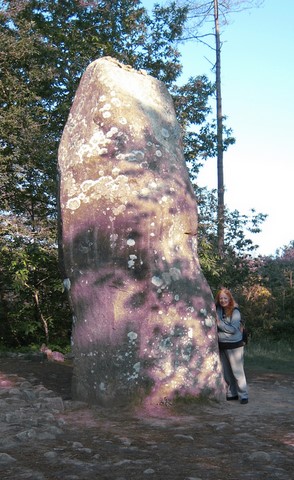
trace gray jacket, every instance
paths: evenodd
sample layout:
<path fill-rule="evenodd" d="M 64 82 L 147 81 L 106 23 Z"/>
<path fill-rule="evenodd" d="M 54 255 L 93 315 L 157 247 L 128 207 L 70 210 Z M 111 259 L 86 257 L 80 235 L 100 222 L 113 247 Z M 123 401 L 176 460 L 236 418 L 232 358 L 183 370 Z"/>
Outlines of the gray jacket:
<path fill-rule="evenodd" d="M 220 343 L 234 343 L 242 341 L 242 333 L 240 329 L 241 323 L 241 316 L 240 312 L 238 308 L 234 308 L 233 312 L 231 317 L 226 317 L 224 316 L 222 307 L 218 306 L 217 309 L 217 313 L 220 323 L 218 326 L 218 339 Z"/>

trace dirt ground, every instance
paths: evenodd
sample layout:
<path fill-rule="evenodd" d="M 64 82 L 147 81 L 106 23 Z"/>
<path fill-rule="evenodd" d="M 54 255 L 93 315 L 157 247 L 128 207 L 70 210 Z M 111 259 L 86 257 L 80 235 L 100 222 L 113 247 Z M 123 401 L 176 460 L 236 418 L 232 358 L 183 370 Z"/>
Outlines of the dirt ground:
<path fill-rule="evenodd" d="M 79 472 L 79 468 L 75 467 L 75 474 L 62 477 L 56 466 L 46 467 L 46 479 L 109 479 L 122 480 L 150 478 L 156 480 L 166 479 L 175 480 L 224 480 L 237 479 L 292 480 L 294 467 L 294 408 L 294 374 L 265 373 L 250 370 L 246 372 L 249 386 L 249 403 L 245 406 L 236 401 L 204 405 L 187 405 L 176 408 L 172 406 L 159 407 L 158 412 L 151 417 L 145 412 L 139 409 L 131 412 L 126 409 L 107 409 L 99 407 L 82 407 L 76 410 L 65 410 L 61 415 L 64 421 L 63 435 L 59 436 L 54 445 L 54 450 L 62 452 L 68 445 L 78 441 L 83 448 L 76 450 L 75 457 L 76 462 L 84 460 L 87 450 L 92 457 L 99 458 L 99 468 L 95 473 L 86 470 Z M 40 384 L 62 397 L 65 403 L 71 399 L 71 383 L 72 367 L 61 363 L 24 361 L 9 358 L 0 358 L 0 371 L 5 374 L 15 374 L 25 378 L 34 378 L 34 384 Z M 27 468 L 35 466 L 38 456 L 44 455 L 44 445 L 35 445 L 33 453 L 26 448 L 23 452 L 23 460 Z"/>

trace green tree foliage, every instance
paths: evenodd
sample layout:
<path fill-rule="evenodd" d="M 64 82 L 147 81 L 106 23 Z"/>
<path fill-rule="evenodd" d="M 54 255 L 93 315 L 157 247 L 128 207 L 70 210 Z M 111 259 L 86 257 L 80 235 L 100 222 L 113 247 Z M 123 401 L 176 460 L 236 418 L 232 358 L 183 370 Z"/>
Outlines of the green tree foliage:
<path fill-rule="evenodd" d="M 0 66 L 1 70 L 0 89 L 0 180 L 1 194 L 0 215 L 1 225 L 0 248 L 1 276 L 0 291 L 2 320 L 0 330 L 1 339 L 16 345 L 37 341 L 53 341 L 67 337 L 70 329 L 70 313 L 64 296 L 58 267 L 56 198 L 57 152 L 59 142 L 81 75 L 90 62 L 102 56 L 112 56 L 137 68 L 143 68 L 170 85 L 182 70 L 175 43 L 180 34 L 185 17 L 185 9 L 156 8 L 153 18 L 149 17 L 139 1 L 133 0 L 113 1 L 45 0 L 0 0 Z"/>
<path fill-rule="evenodd" d="M 217 139 L 215 121 L 209 122 L 211 111 L 210 101 L 215 91 L 215 87 L 204 74 L 203 76 L 190 77 L 185 85 L 178 86 L 174 85 L 171 90 L 173 96 L 177 117 L 181 125 L 183 133 L 183 141 L 185 158 L 189 169 L 190 176 L 192 181 L 197 181 L 197 176 L 201 167 L 207 159 L 215 157 L 217 153 Z M 235 140 L 232 136 L 232 130 L 228 128 L 224 125 L 224 136 L 223 147 L 226 151 L 230 144 L 234 144 Z"/>
<path fill-rule="evenodd" d="M 270 338 L 274 340 L 285 340 L 289 343 L 294 342 L 294 285 L 293 281 L 294 269 L 294 241 L 277 251 L 275 256 L 266 257 L 254 256 L 257 247 L 247 235 L 259 232 L 266 215 L 252 211 L 250 215 L 244 215 L 237 211 L 230 211 L 226 208 L 224 256 L 220 257 L 218 251 L 216 223 L 217 213 L 217 204 L 216 191 L 209 191 L 205 188 L 196 188 L 199 210 L 199 222 L 198 245 L 200 263 L 214 295 L 222 285 L 232 290 L 241 310 L 249 332 L 256 338 Z"/>
<path fill-rule="evenodd" d="M 75 93 L 82 74 L 88 64 L 96 58 L 109 55 L 136 68 L 144 68 L 168 84 L 176 79 L 181 70 L 178 52 L 173 44 L 181 33 L 181 25 L 185 18 L 185 9 L 156 9 L 154 19 L 150 19 L 138 1 L 130 0 L 118 1 L 44 0 L 40 1 L 26 0 L 1 1 L 0 21 L 1 61 L 1 125 L 0 129 L 1 147 L 1 189 L 6 201 L 6 208 L 21 213 L 33 210 L 32 197 L 39 199 L 38 212 L 43 204 L 45 217 L 50 206 L 51 213 L 55 213 L 56 181 L 55 175 L 58 143 Z"/>
<path fill-rule="evenodd" d="M 31 343 L 53 342 L 61 346 L 68 343 L 71 326 L 71 316 L 62 285 L 58 262 L 56 197 L 57 151 L 62 132 L 81 76 L 89 63 L 99 57 L 109 55 L 137 69 L 143 69 L 166 83 L 173 95 L 177 114 L 183 130 L 186 159 L 194 182 L 202 162 L 216 154 L 215 124 L 207 122 L 210 112 L 209 101 L 215 87 L 203 76 L 190 78 L 186 85 L 176 86 L 181 70 L 180 55 L 177 46 L 181 38 L 188 8 L 177 8 L 174 2 L 166 8 L 155 6 L 151 17 L 137 0 L 88 1 L 84 0 L 0 0 L 0 108 L 0 185 L 1 189 L 0 218 L 1 227 L 0 236 L 0 342 L 10 346 L 19 346 Z M 251 256 L 255 246 L 247 237 L 247 232 L 258 231 L 265 216 L 252 212 L 252 216 L 245 216 L 236 211 L 226 213 L 225 255 L 221 260 L 217 252 L 217 201 L 215 193 L 196 188 L 199 204 L 200 223 L 199 232 L 199 251 L 202 267 L 213 291 L 223 284 L 235 289 L 241 301 L 255 294 L 255 299 L 264 298 L 254 318 L 260 318 L 260 325 L 270 324 L 271 313 L 280 311 L 276 299 L 284 295 L 283 311 L 288 319 L 292 300 L 291 292 L 266 285 L 266 276 Z M 284 278 L 290 278 L 291 271 L 282 260 L 279 264 L 284 272 Z M 224 149 L 234 142 L 227 128 Z M 263 297 L 253 287 L 265 281 Z M 268 324 L 259 314 L 260 310 L 269 317 Z M 273 299 L 271 312 L 268 307 L 269 298 Z M 280 259 L 268 259 L 274 264 Z M 266 271 L 275 271 L 273 266 Z M 261 266 L 267 265 L 267 258 Z"/>
<path fill-rule="evenodd" d="M 247 259 L 247 266 L 248 272 L 243 284 L 237 284 L 232 287 L 242 311 L 248 327 L 254 337 L 273 341 L 286 340 L 289 345 L 294 345 L 294 321 L 293 317 L 294 305 L 294 292 L 293 283 L 294 261 L 294 244 L 292 240 L 288 247 L 284 247 L 277 251 L 275 256 Z"/>
<path fill-rule="evenodd" d="M 1 219 L 0 254 L 1 267 L 0 290 L 1 299 L 0 304 L 0 343 L 16 347 L 33 342 L 41 343 L 48 340 L 64 345 L 68 344 L 70 328 L 70 319 L 68 306 L 63 294 L 57 266 L 57 244 L 50 240 L 51 229 L 47 232 L 32 232 L 30 227 L 23 220 L 20 216 L 4 214 Z"/>
<path fill-rule="evenodd" d="M 257 247 L 253 242 L 251 238 L 248 238 L 248 234 L 256 233 L 260 232 L 261 226 L 267 215 L 256 213 L 253 209 L 250 215 L 245 215 L 236 210 L 232 211 L 226 208 L 225 238 L 224 251 L 224 257 L 219 256 L 218 252 L 217 233 L 217 194 L 216 190 L 209 191 L 205 188 L 196 188 L 196 194 L 198 199 L 199 215 L 199 229 L 198 236 L 200 261 L 206 277 L 208 279 L 212 289 L 216 290 L 222 285 L 236 289 L 238 285 L 243 285 L 248 277 L 253 254 Z"/>
<path fill-rule="evenodd" d="M 143 69 L 164 82 L 171 88 L 181 72 L 180 54 L 177 48 L 187 12 L 187 8 L 177 8 L 172 3 L 167 9 L 156 5 L 150 18 L 138 0 L 85 1 L 79 0 L 0 0 L 0 40 L 2 48 L 0 55 L 0 103 L 1 109 L 0 138 L 1 234 L 0 241 L 1 279 L 0 287 L 2 324 L 0 332 L 2 340 L 7 337 L 12 344 L 21 344 L 33 341 L 50 341 L 68 334 L 70 322 L 70 313 L 62 292 L 57 253 L 57 230 L 56 197 L 57 151 L 62 132 L 80 79 L 85 69 L 90 62 L 102 56 L 111 56 L 138 69 Z M 212 89 L 204 77 L 200 81 L 192 81 L 184 91 L 174 91 L 175 96 L 185 95 L 198 97 L 197 102 L 205 108 L 205 103 Z M 199 118 L 195 108 L 185 127 L 194 122 L 203 124 L 206 118 L 202 113 Z M 194 149 L 192 157 L 196 158 L 199 152 Z M 202 150 L 210 150 L 203 145 Z"/>
<path fill-rule="evenodd" d="M 275 256 L 263 258 L 260 265 L 259 272 L 262 284 L 271 292 L 271 321 L 267 326 L 272 335 L 286 338 L 290 336 L 294 337 L 294 321 L 293 317 L 294 305 L 294 240 L 289 245 L 284 247 L 277 251 Z"/>

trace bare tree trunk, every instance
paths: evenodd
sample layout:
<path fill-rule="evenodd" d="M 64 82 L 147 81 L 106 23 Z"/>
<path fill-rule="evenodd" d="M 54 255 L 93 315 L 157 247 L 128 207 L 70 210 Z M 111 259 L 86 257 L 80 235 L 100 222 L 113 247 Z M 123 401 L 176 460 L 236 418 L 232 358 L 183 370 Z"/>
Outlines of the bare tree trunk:
<path fill-rule="evenodd" d="M 221 57 L 220 52 L 221 48 L 220 43 L 219 18 L 218 5 L 218 0 L 214 0 L 214 13 L 215 31 L 216 53 L 216 98 L 217 120 L 217 168 L 218 190 L 218 251 L 220 256 L 223 257 L 224 245 L 224 184 L 223 161 L 223 125 L 221 89 Z"/>
<path fill-rule="evenodd" d="M 44 330 L 46 341 L 46 345 L 48 345 L 49 341 L 49 333 L 48 324 L 41 310 L 39 302 L 39 295 L 38 290 L 35 290 L 33 295 L 34 297 L 36 308 L 42 322 Z"/>

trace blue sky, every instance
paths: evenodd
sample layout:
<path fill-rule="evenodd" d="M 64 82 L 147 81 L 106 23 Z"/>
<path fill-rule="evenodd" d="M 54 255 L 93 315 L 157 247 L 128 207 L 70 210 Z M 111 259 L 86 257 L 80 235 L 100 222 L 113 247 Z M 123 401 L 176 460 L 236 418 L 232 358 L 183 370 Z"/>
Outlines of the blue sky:
<path fill-rule="evenodd" d="M 253 241 L 259 245 L 258 254 L 271 255 L 294 239 L 294 144 L 294 64 L 293 60 L 294 38 L 294 0 L 265 0 L 261 7 L 230 14 L 230 23 L 221 29 L 222 48 L 222 94 L 223 114 L 227 116 L 227 126 L 232 128 L 236 142 L 224 155 L 225 204 L 232 210 L 237 209 L 242 214 L 249 214 L 252 208 L 269 216 L 262 226 L 262 233 L 253 236 Z M 209 61 L 214 62 L 214 54 L 209 48 L 197 43 L 188 43 L 181 47 L 183 68 L 182 81 L 187 80 L 189 76 L 206 75 L 214 82 L 214 76 Z M 198 180 L 200 186 L 217 187 L 216 159 L 209 159 L 201 170 Z M 148 8 L 156 2 L 145 0 L 141 3 Z M 161 5 L 166 2 L 158 1 Z"/>

